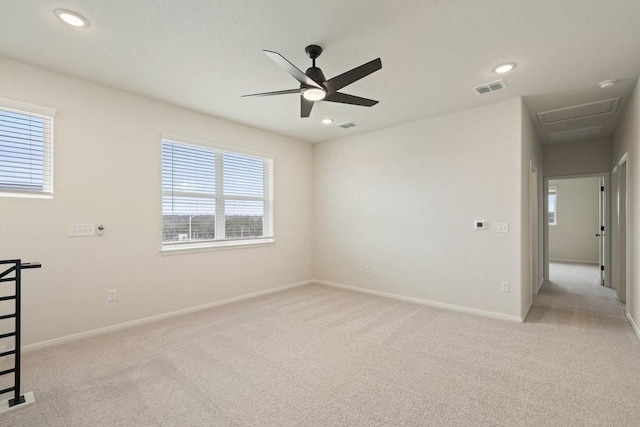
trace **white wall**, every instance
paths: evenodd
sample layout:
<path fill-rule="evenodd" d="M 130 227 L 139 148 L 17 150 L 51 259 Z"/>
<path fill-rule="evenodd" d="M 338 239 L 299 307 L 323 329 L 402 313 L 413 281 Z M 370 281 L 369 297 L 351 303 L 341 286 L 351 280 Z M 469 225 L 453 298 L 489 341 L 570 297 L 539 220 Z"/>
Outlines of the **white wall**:
<path fill-rule="evenodd" d="M 549 249 L 550 261 L 568 261 L 594 263 L 598 263 L 598 241 L 595 235 L 599 229 L 599 191 L 600 185 L 598 177 L 550 180 L 548 185 L 557 187 L 556 203 L 557 207 L 557 225 L 549 225 Z"/>
<path fill-rule="evenodd" d="M 536 291 L 544 272 L 542 262 L 544 254 L 543 237 L 544 233 L 543 218 L 543 190 L 544 172 L 546 167 L 544 163 L 542 146 L 538 140 L 526 108 L 522 102 L 521 107 L 521 130 L 522 134 L 521 155 L 521 241 L 520 245 L 521 261 L 521 281 L 522 285 L 521 300 L 521 310 L 522 316 L 526 316 L 532 304 L 532 294 Z M 538 216 L 537 231 L 531 228 L 531 168 L 532 164 L 537 171 L 535 175 L 537 182 L 537 205 L 536 209 Z M 537 253 L 533 261 L 538 264 L 532 268 L 537 268 L 536 280 L 538 283 L 532 285 L 531 281 L 532 277 L 531 252 L 534 245 Z M 537 240 L 533 235 L 535 231 Z M 532 286 L 536 287 L 535 291 Z"/>
<path fill-rule="evenodd" d="M 624 154 L 628 152 L 627 173 L 627 181 L 628 185 L 627 192 L 627 251 L 629 256 L 627 266 L 628 276 L 626 282 L 627 291 L 626 306 L 627 311 L 637 326 L 640 327 L 640 230 L 637 219 L 640 214 L 640 84 L 637 84 L 630 99 L 614 139 L 613 152 L 613 164 L 617 164 Z"/>
<path fill-rule="evenodd" d="M 606 173 L 611 171 L 612 142 L 607 139 L 601 140 L 583 141 L 544 145 L 543 150 L 545 169 L 545 176 L 550 177 L 589 174 L 602 173 Z"/>
<path fill-rule="evenodd" d="M 314 147 L 315 277 L 320 280 L 521 317 L 521 162 L 521 99 L 515 98 L 503 102 L 319 144 Z M 486 231 L 472 230 L 475 219 L 488 220 L 491 228 Z M 510 222 L 510 233 L 495 233 L 496 222 Z M 500 292 L 500 281 L 510 281 L 512 289 L 510 293 Z M 378 267 L 378 275 L 364 273 L 365 265 Z"/>
<path fill-rule="evenodd" d="M 43 269 L 24 272 L 24 345 L 310 279 L 312 251 L 312 148 L 309 144 L 29 66 L 0 57 L 0 93 L 2 97 L 58 109 L 55 124 L 55 196 L 53 200 L 0 198 L 0 259 L 11 258 L 42 262 Z M 275 155 L 275 246 L 166 256 L 159 253 L 161 243 L 160 140 L 163 131 Z M 104 237 L 68 238 L 68 223 L 102 223 L 107 228 Z M 118 301 L 111 303 L 105 300 L 109 288 L 118 288 Z"/>

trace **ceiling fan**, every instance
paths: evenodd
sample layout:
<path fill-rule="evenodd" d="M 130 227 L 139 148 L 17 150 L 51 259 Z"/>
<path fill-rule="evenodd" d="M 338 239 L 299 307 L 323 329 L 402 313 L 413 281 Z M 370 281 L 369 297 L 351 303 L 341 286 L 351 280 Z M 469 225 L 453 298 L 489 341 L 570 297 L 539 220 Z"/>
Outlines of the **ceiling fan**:
<path fill-rule="evenodd" d="M 315 101 L 326 101 L 370 107 L 378 103 L 378 101 L 338 92 L 341 89 L 382 68 L 380 57 L 337 76 L 327 80 L 320 68 L 316 67 L 316 59 L 322 54 L 322 47 L 315 45 L 309 45 L 304 50 L 312 60 L 312 66 L 304 73 L 277 52 L 265 50 L 263 52 L 278 65 L 300 82 L 300 88 L 294 89 L 245 95 L 241 97 L 248 97 L 269 96 L 291 94 L 300 94 L 301 106 L 301 118 L 309 117 Z"/>

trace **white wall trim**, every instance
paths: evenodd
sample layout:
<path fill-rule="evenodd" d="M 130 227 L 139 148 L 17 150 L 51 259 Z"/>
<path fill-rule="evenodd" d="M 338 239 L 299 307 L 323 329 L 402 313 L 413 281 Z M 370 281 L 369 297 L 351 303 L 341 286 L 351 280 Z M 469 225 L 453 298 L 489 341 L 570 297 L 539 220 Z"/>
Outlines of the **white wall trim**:
<path fill-rule="evenodd" d="M 29 351 L 95 336 L 117 331 L 140 325 L 204 310 L 215 307 L 241 301 L 306 285 L 314 282 L 309 280 L 299 282 L 252 293 L 199 305 L 143 318 L 83 332 L 22 346 L 22 351 Z"/>
<path fill-rule="evenodd" d="M 636 324 L 633 319 L 630 313 L 628 312 L 626 312 L 626 316 L 635 334 L 639 341 L 640 341 L 640 329 Z"/>
<path fill-rule="evenodd" d="M 47 117 L 55 118 L 56 114 L 56 109 L 13 100 L 4 98 L 0 98 L 0 106 L 20 112 L 27 112 Z"/>
<path fill-rule="evenodd" d="M 549 261 L 552 262 L 574 263 L 589 264 L 598 265 L 598 261 L 588 260 L 578 260 L 568 259 L 550 258 Z"/>
<path fill-rule="evenodd" d="M 312 280 L 312 282 L 328 286 L 384 297 L 407 302 L 455 311 L 474 314 L 497 319 L 517 322 L 521 323 L 524 322 L 524 318 L 519 316 L 514 316 L 496 312 L 488 311 L 462 306 L 439 302 L 380 291 L 341 284 L 319 280 Z"/>
<path fill-rule="evenodd" d="M 620 159 L 615 167 L 620 166 L 625 163 L 628 159 L 628 152 L 625 152 Z"/>

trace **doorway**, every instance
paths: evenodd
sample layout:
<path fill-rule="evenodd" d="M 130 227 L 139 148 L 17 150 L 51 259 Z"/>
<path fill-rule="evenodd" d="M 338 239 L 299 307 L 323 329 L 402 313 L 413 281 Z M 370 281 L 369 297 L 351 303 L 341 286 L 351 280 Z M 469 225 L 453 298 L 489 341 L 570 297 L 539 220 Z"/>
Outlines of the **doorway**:
<path fill-rule="evenodd" d="M 547 225 L 547 262 L 564 263 L 576 263 L 597 265 L 603 273 L 601 283 L 608 284 L 604 274 L 607 264 L 607 217 L 606 188 L 605 177 L 600 175 L 547 178 Z M 549 280 L 554 278 L 548 275 Z"/>
<path fill-rule="evenodd" d="M 544 192 L 545 216 L 544 221 L 544 252 L 545 282 L 539 293 L 534 299 L 534 304 L 581 311 L 585 310 L 606 313 L 614 313 L 619 311 L 619 303 L 616 299 L 616 291 L 612 288 L 610 258 L 609 224 L 610 220 L 610 205 L 608 197 L 609 174 L 588 175 L 553 177 L 545 178 Z"/>

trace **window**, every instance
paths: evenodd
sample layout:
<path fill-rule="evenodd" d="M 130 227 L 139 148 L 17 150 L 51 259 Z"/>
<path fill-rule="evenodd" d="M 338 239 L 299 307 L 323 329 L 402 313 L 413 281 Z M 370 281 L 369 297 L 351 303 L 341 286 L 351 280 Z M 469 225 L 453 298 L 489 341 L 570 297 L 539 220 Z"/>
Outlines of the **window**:
<path fill-rule="evenodd" d="M 188 142 L 183 142 L 184 138 L 171 138 L 165 137 L 162 142 L 162 185 L 163 249 L 177 249 L 198 247 L 219 246 L 273 242 L 273 158 Z"/>
<path fill-rule="evenodd" d="M 548 193 L 548 221 L 549 225 L 557 225 L 557 186 L 549 186 Z"/>
<path fill-rule="evenodd" d="M 4 99 L 0 99 L 0 193 L 4 196 L 39 196 L 51 197 L 53 193 L 53 119 L 56 111 L 47 108 L 34 106 Z"/>

